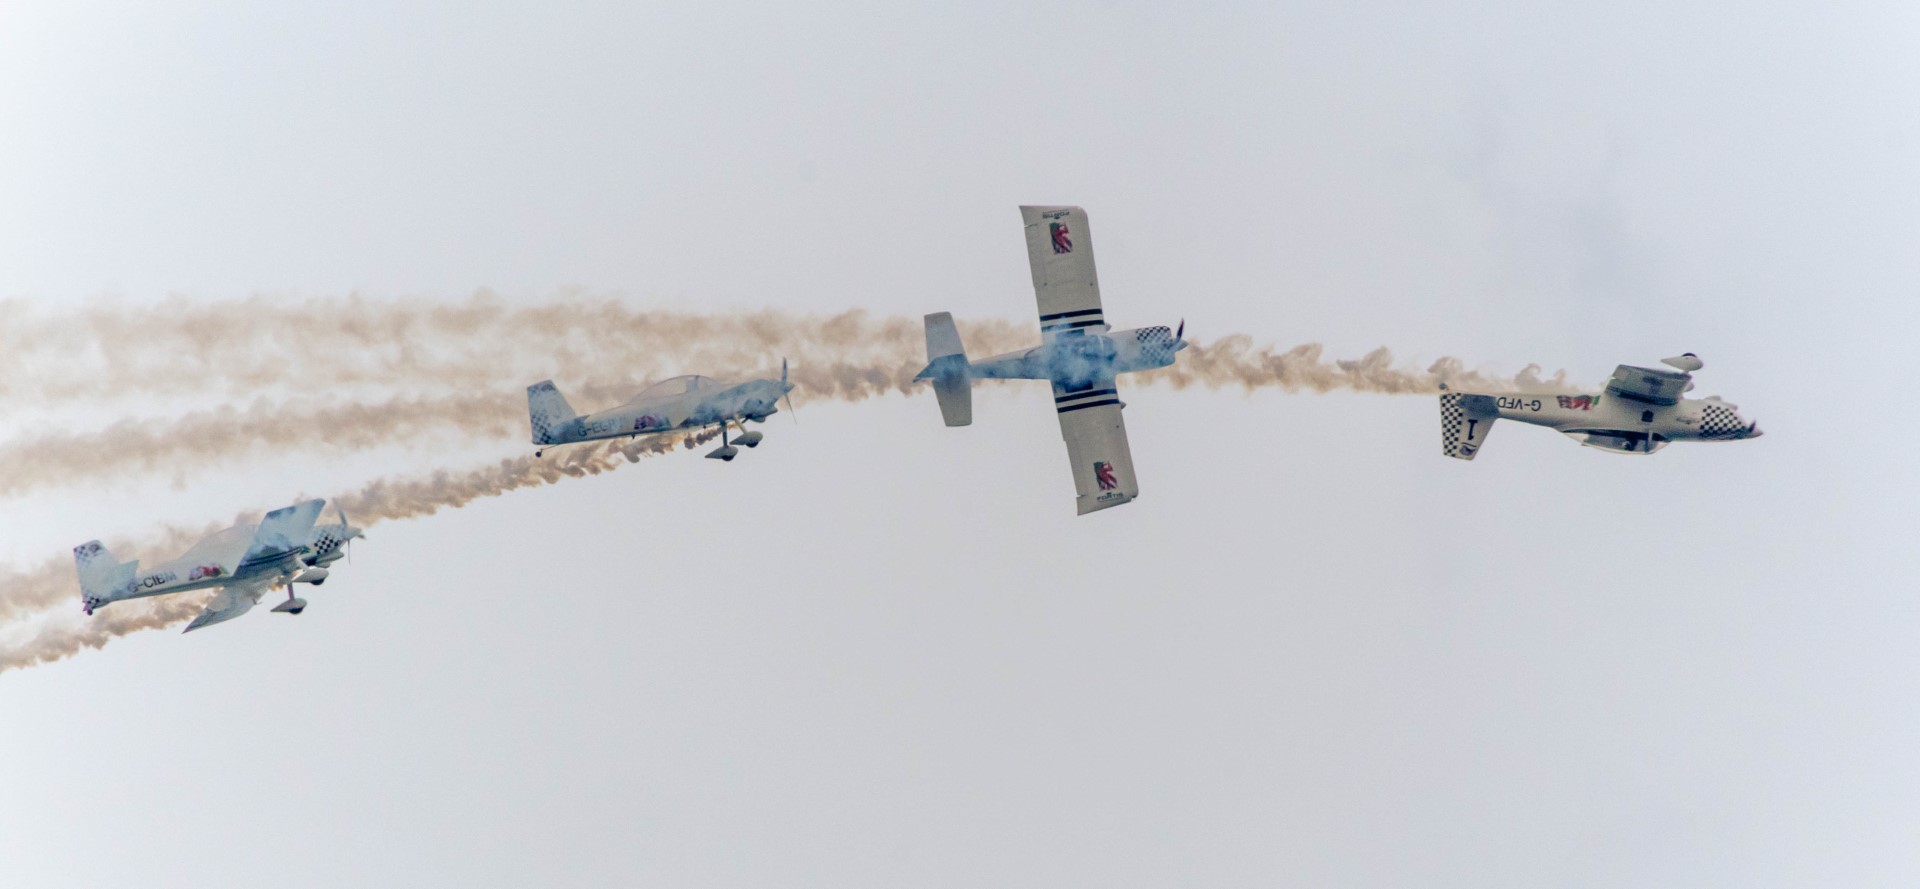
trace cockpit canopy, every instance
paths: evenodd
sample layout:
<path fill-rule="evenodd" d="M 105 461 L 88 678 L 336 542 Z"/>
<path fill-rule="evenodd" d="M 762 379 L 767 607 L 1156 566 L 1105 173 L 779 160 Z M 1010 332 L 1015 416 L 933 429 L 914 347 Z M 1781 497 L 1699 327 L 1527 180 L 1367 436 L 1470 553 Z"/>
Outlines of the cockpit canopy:
<path fill-rule="evenodd" d="M 1691 375 L 1684 372 L 1624 365 L 1620 365 L 1616 369 L 1605 390 L 1610 394 L 1624 398 L 1659 405 L 1670 405 L 1677 404 L 1682 394 L 1692 388 Z"/>
<path fill-rule="evenodd" d="M 699 375 L 683 375 L 666 379 L 652 384 L 635 396 L 631 401 L 646 401 L 659 400 L 719 388 L 723 385 L 712 378 Z"/>

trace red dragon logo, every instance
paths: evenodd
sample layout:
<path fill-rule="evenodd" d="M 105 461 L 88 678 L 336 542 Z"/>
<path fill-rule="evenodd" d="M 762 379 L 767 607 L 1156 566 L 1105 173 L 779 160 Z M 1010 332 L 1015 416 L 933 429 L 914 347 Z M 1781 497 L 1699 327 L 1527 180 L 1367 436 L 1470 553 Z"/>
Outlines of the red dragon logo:
<path fill-rule="evenodd" d="M 1118 485 L 1111 462 L 1097 461 L 1093 463 L 1095 479 L 1101 491 L 1108 491 L 1116 489 Z"/>
<path fill-rule="evenodd" d="M 1070 236 L 1070 227 L 1060 222 L 1049 222 L 1049 230 L 1053 252 L 1057 254 L 1064 254 L 1072 252 L 1073 246 Z"/>

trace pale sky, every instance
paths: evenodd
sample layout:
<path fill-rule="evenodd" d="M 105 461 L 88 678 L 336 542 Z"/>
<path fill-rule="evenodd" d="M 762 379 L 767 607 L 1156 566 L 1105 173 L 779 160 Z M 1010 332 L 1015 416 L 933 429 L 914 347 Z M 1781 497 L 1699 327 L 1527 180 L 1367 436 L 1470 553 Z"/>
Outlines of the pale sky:
<path fill-rule="evenodd" d="M 1142 497 L 1124 508 L 1076 518 L 1064 448 L 1041 385 L 982 392 L 970 429 L 944 429 L 930 397 L 807 403 L 731 466 L 684 453 L 375 529 L 298 619 L 257 611 L 204 633 L 144 632 L 51 665 L 0 674 L 0 886 L 766 886 L 1895 887 L 1920 883 L 1920 609 L 1913 598 L 1912 328 L 1920 321 L 1920 9 L 1901 3 L 1175 5 L 1134 3 L 835 4 L 0 2 L 0 296 L 55 313 L 87 302 L 363 296 L 458 301 L 483 288 L 525 305 L 590 293 L 637 307 L 1033 319 L 1017 205 L 1071 202 L 1091 214 L 1108 318 L 1358 355 L 1381 345 L 1418 368 L 1443 355 L 1507 373 L 1534 362 L 1597 385 L 1615 365 L 1699 352 L 1701 394 L 1723 394 L 1768 431 L 1758 442 L 1675 446 L 1644 460 L 1585 450 L 1546 430 L 1503 423 L 1475 463 L 1445 459 L 1432 397 L 1178 391 L 1121 381 Z M 58 486 L 7 502 L 0 561 L 28 566 L 90 538 L 202 523 L 391 475 L 466 468 L 528 448 L 505 439 L 444 451 L 400 448 L 182 468 L 178 476 Z M 63 408 L 5 406 L 17 436 L 175 410 L 125 399 Z"/>

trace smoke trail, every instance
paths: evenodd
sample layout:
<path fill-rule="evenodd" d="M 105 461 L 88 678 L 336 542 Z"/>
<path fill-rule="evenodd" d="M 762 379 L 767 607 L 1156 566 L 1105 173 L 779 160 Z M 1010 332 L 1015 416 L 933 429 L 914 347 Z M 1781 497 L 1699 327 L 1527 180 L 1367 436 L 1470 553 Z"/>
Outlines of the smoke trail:
<path fill-rule="evenodd" d="M 273 390 L 354 387 L 513 391 L 538 379 L 606 379 L 610 371 L 635 383 L 688 370 L 767 367 L 780 355 L 791 359 L 802 384 L 823 394 L 851 399 L 910 388 L 909 379 L 925 361 L 921 318 L 874 315 L 858 310 L 822 317 L 771 310 L 714 314 L 635 310 L 612 300 L 578 300 L 516 308 L 483 291 L 461 303 L 367 301 L 358 297 L 296 301 L 268 298 L 209 303 L 176 298 L 148 307 L 99 304 L 75 313 L 38 314 L 23 302 L 0 303 L 0 403 L 33 404 L 142 395 L 254 397 Z M 1460 376 L 1459 385 L 1493 390 L 1564 385 L 1564 380 L 1498 379 L 1463 373 L 1459 361 L 1444 358 L 1423 373 L 1392 368 L 1390 354 L 1379 350 L 1357 361 L 1326 361 L 1316 344 L 1280 351 L 1237 334 L 1187 351 L 1176 368 L 1157 375 L 1174 384 L 1317 391 L 1432 392 L 1442 376 Z M 1035 335 L 1032 324 L 992 320 L 959 324 L 970 355 L 980 357 L 1032 346 Z"/>
<path fill-rule="evenodd" d="M 46 433 L 0 445 L 0 496 L 16 495 L 35 488 L 91 479 L 170 473 L 180 480 L 199 468 L 270 453 L 317 452 L 341 453 L 426 440 L 508 440 L 526 435 L 525 397 L 518 386 L 502 391 L 393 398 L 377 403 L 334 405 L 302 401 L 279 405 L 261 397 L 245 408 L 226 407 L 193 412 L 174 420 L 129 419 L 92 434 Z M 1535 365 L 1508 379 L 1465 370 L 1458 359 L 1443 358 L 1424 371 L 1395 367 L 1390 352 L 1380 348 L 1357 360 L 1328 360 L 1319 344 L 1305 344 L 1282 352 L 1239 334 L 1210 343 L 1193 343 L 1174 366 L 1133 378 L 1142 384 L 1319 392 L 1434 393 L 1442 383 L 1480 391 L 1570 391 L 1563 372 L 1543 381 Z M 792 375 L 802 398 L 855 402 L 890 392 L 910 394 L 922 391 L 912 380 L 925 361 L 918 329 L 903 318 L 878 321 L 850 313 L 818 324 L 839 329 L 831 335 L 802 332 Z M 650 380 L 628 367 L 625 379 L 569 389 L 588 410 L 626 398 Z M 823 343 L 868 337 L 861 362 L 813 350 Z M 993 348 L 1009 345 L 1016 334 L 997 330 L 981 336 Z M 739 335 L 733 320 L 711 321 L 721 339 Z M 755 367 L 766 355 L 757 353 L 748 363 L 732 367 Z M 806 326 L 783 316 L 776 321 L 796 329 Z M 682 316 L 681 327 L 696 326 L 694 316 Z M 649 367 L 663 363 L 655 352 Z"/>
<path fill-rule="evenodd" d="M 92 616 L 48 619 L 26 642 L 0 649 L 0 672 L 60 660 L 85 650 L 101 648 L 112 639 L 142 630 L 168 627 L 187 621 L 200 612 L 212 597 L 213 591 L 202 590 L 193 592 L 119 603 Z"/>
<path fill-rule="evenodd" d="M 352 493 L 336 497 L 334 503 L 345 507 L 363 528 L 383 521 L 421 517 L 515 490 L 608 472 L 649 455 L 665 453 L 678 447 L 691 448 L 718 437 L 717 429 L 687 435 L 591 444 L 564 449 L 541 460 L 529 456 L 504 460 L 495 465 L 465 472 L 440 471 L 421 478 L 399 480 L 379 479 Z M 197 615 L 211 594 L 188 593 L 116 603 L 100 609 L 90 618 L 49 618 L 26 643 L 0 649 L 0 672 L 59 660 L 133 632 L 175 626 Z M 0 576 L 0 620 L 67 602 L 79 605 L 71 560 L 55 560 L 30 571 Z M 221 525 L 197 534 L 171 530 L 162 549 L 176 553 Z"/>
<path fill-rule="evenodd" d="M 563 302 L 517 309 L 484 292 L 461 303 L 377 302 L 356 298 L 291 301 L 260 297 L 236 302 L 204 303 L 175 298 L 153 306 L 98 304 L 74 313 L 39 313 L 20 301 L 0 303 L 0 403 L 51 404 L 82 399 L 163 395 L 250 397 L 272 389 L 369 386 L 503 389 L 541 379 L 603 378 L 611 369 L 658 377 L 697 368 L 766 366 L 782 354 L 806 365 L 843 362 L 860 367 L 898 364 L 906 346 L 918 352 L 923 330 L 919 317 L 875 317 L 859 310 L 823 317 L 775 311 L 699 314 L 631 309 L 612 300 Z M 991 321 L 961 325 L 970 345 L 991 351 L 1008 351 L 1032 339 L 1031 326 Z"/>
<path fill-rule="evenodd" d="M 1141 379 L 1163 382 L 1178 389 L 1199 384 L 1214 389 L 1237 386 L 1249 391 L 1265 388 L 1323 393 L 1340 390 L 1387 394 L 1435 394 L 1444 384 L 1451 388 L 1488 392 L 1527 391 L 1573 391 L 1562 370 L 1549 379 L 1541 379 L 1539 365 L 1530 365 L 1513 377 L 1500 377 L 1467 370 L 1458 358 L 1439 358 L 1425 372 L 1395 367 L 1391 353 L 1383 346 L 1356 360 L 1326 360 L 1322 345 L 1310 342 L 1279 353 L 1272 344 L 1256 346 L 1250 336 L 1231 335 L 1209 344 L 1194 343 L 1181 354 L 1173 367 L 1151 373 Z"/>

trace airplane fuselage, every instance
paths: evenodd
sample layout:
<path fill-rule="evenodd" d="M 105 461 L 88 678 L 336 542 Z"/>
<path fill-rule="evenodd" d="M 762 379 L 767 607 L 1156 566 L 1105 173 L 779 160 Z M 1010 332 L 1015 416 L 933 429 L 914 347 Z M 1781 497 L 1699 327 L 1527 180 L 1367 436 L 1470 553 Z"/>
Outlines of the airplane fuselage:
<path fill-rule="evenodd" d="M 88 610 L 113 602 L 205 589 L 250 581 L 269 576 L 288 577 L 306 565 L 301 558 L 302 549 L 272 553 L 248 559 L 229 573 L 216 564 L 195 564 L 179 561 L 171 562 L 137 574 L 108 598 L 87 597 L 83 602 Z"/>
<path fill-rule="evenodd" d="M 1674 441 L 1732 441 L 1760 436 L 1758 426 L 1741 418 L 1735 406 L 1716 399 L 1679 399 L 1676 404 L 1662 405 L 1608 393 L 1570 395 L 1512 394 L 1485 396 L 1494 400 L 1499 417 L 1551 428 L 1580 440 L 1585 445 L 1623 453 L 1651 453 Z"/>
<path fill-rule="evenodd" d="M 750 381 L 718 390 L 703 390 L 662 398 L 632 401 L 611 409 L 579 417 L 555 432 L 552 441 L 539 443 L 551 445 L 646 435 L 708 427 L 735 419 L 761 421 L 778 411 L 778 402 L 787 389 L 779 380 L 763 379 Z"/>
<path fill-rule="evenodd" d="M 1068 392 L 1111 380 L 1123 373 L 1155 369 L 1172 365 L 1184 343 L 1176 339 L 1173 329 L 1165 326 L 1151 326 L 1142 328 L 1100 332 L 1073 330 L 1051 335 L 1043 345 L 974 361 L 968 369 L 970 377 L 978 378 L 1051 380 Z"/>

